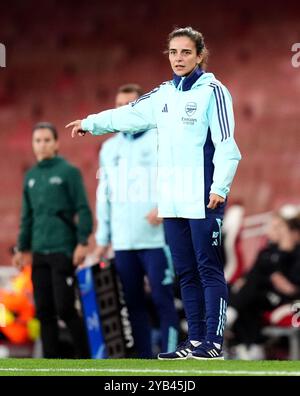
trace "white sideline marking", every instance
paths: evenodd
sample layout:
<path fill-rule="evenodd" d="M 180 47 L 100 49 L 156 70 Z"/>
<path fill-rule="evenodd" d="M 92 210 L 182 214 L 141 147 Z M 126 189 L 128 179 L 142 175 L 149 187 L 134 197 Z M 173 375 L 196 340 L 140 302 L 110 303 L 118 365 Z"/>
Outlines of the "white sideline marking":
<path fill-rule="evenodd" d="M 104 372 L 119 373 L 123 372 L 134 373 L 165 373 L 188 374 L 199 374 L 197 375 L 205 374 L 246 375 L 281 375 L 296 376 L 300 376 L 300 371 L 267 371 L 235 370 L 184 370 L 148 369 L 116 369 L 80 368 L 77 369 L 73 368 L 56 368 L 58 369 L 50 368 L 23 368 L 0 368 L 0 371 L 11 372 L 48 372 L 52 373 L 59 372 L 70 372 L 74 373 L 79 372 Z"/>

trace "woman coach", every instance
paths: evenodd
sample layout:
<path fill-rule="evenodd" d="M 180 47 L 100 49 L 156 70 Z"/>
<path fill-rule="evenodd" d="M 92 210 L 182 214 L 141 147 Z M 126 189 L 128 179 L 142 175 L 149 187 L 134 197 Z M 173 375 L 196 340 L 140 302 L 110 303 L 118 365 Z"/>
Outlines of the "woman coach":
<path fill-rule="evenodd" d="M 165 82 L 129 105 L 116 109 L 104 111 L 70 123 L 65 127 L 72 127 L 72 137 L 78 134 L 82 136 L 89 130 L 94 136 L 110 132 L 125 131 L 133 133 L 138 130 L 158 129 L 158 204 L 159 216 L 163 217 L 167 241 L 170 247 L 175 268 L 179 279 L 182 297 L 188 324 L 188 339 L 173 352 L 160 354 L 158 359 L 184 359 L 191 357 L 198 359 L 223 359 L 222 347 L 227 305 L 227 287 L 224 277 L 221 247 L 221 228 L 226 200 L 241 156 L 234 139 L 234 119 L 231 96 L 226 88 L 214 75 L 203 70 L 207 52 L 202 34 L 190 27 L 177 29 L 170 33 L 168 43 L 168 52 L 170 64 L 174 74 L 173 80 Z"/>

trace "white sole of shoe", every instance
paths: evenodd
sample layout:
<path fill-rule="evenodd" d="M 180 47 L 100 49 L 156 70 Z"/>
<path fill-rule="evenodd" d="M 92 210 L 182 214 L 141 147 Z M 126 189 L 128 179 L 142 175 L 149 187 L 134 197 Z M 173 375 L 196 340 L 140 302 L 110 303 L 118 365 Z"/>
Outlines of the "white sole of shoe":
<path fill-rule="evenodd" d="M 158 360 L 168 360 L 169 361 L 174 360 L 172 361 L 177 360 L 187 360 L 187 357 L 181 358 L 180 357 L 176 358 L 162 358 L 158 357 Z"/>
<path fill-rule="evenodd" d="M 188 355 L 184 357 L 179 357 L 178 355 L 178 358 L 162 358 L 158 356 L 158 360 L 187 360 L 192 358 L 192 354 L 190 353 L 188 353 Z"/>
<path fill-rule="evenodd" d="M 198 360 L 224 360 L 224 357 L 210 357 L 212 358 L 198 357 L 193 356 L 190 358 Z"/>

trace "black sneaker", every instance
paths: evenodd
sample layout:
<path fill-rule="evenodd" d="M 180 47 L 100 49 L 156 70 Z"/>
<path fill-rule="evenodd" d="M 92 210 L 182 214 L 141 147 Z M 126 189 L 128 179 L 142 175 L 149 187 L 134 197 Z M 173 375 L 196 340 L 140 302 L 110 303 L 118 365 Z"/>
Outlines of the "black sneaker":
<path fill-rule="evenodd" d="M 158 354 L 158 359 L 161 360 L 185 360 L 191 357 L 192 351 L 196 348 L 191 344 L 189 340 L 186 340 L 178 345 L 175 351 L 171 352 L 161 353 Z"/>
<path fill-rule="evenodd" d="M 216 347 L 214 343 L 207 341 L 200 345 L 192 351 L 191 358 L 201 360 L 224 360 L 223 352 L 222 352 L 221 348 Z"/>

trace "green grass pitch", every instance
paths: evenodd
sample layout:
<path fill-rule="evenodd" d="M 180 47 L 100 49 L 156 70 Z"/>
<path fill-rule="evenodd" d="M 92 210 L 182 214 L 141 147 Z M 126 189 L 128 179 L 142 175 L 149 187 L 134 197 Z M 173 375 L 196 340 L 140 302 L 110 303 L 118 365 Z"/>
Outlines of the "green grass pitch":
<path fill-rule="evenodd" d="M 173 361 L 144 360 L 140 359 L 114 359 L 92 360 L 63 360 L 31 359 L 18 359 L 9 358 L 5 359 L 0 359 L 0 376 L 110 376 L 234 376 L 246 375 L 255 376 L 300 376 L 300 361 L 239 361 L 235 360 L 217 361 L 199 361 L 195 360 Z"/>

